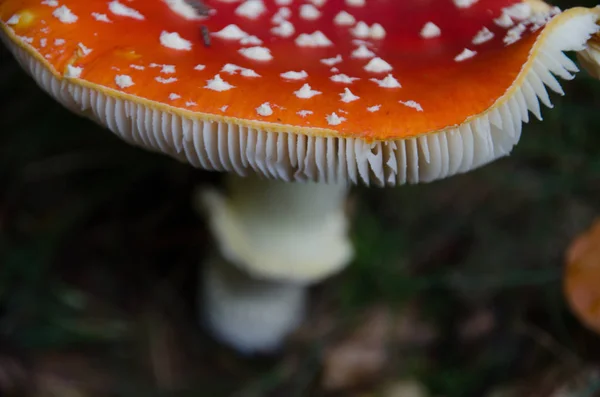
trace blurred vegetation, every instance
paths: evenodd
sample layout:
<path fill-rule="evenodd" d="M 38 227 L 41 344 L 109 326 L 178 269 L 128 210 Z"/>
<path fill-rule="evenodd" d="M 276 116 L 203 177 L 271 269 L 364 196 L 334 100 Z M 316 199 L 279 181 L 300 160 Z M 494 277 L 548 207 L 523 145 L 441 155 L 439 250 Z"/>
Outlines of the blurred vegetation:
<path fill-rule="evenodd" d="M 219 183 L 220 174 L 198 171 L 165 157 L 129 147 L 104 129 L 69 113 L 41 92 L 1 47 L 0 52 L 0 366 L 0 393 L 42 396 L 234 396 L 239 397 L 328 395 L 375 396 L 396 379 L 416 379 L 428 388 L 432 396 L 480 397 L 500 386 L 519 385 L 527 395 L 549 396 L 554 387 L 583 377 L 580 397 L 600 395 L 600 382 L 590 374 L 600 363 L 600 339 L 581 327 L 565 306 L 561 286 L 564 251 L 573 237 L 587 228 L 600 211 L 600 84 L 582 72 L 574 82 L 565 82 L 566 98 L 554 97 L 555 109 L 544 111 L 545 121 L 529 123 L 514 154 L 477 171 L 435 183 L 391 189 L 355 188 L 353 237 L 358 256 L 346 273 L 314 289 L 308 330 L 301 329 L 281 356 L 243 359 L 210 340 L 198 325 L 195 304 L 197 266 L 208 240 L 204 224 L 189 205 L 194 187 L 201 183 Z M 404 332 L 392 329 L 392 336 L 385 339 L 386 365 L 370 381 L 346 391 L 326 392 L 321 387 L 327 350 L 361 326 L 374 312 L 407 320 Z M 564 0 L 559 6 L 571 7 L 577 2 Z M 422 338 L 423 329 L 430 330 L 430 338 Z"/>

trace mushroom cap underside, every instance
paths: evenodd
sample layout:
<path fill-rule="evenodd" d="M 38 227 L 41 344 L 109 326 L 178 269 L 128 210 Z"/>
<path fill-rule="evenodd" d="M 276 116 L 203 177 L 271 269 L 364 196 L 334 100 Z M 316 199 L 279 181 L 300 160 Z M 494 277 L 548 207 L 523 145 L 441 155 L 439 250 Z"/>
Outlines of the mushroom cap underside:
<path fill-rule="evenodd" d="M 360 1 L 335 0 L 303 2 L 249 0 L 245 2 L 205 1 L 211 10 L 207 15 L 195 15 L 185 0 L 79 1 L 26 1 L 0 0 L 2 36 L 24 66 L 45 89 L 71 109 L 86 114 L 130 142 L 163 152 L 203 168 L 234 171 L 243 175 L 250 169 L 280 179 L 345 180 L 386 185 L 432 180 L 472 169 L 508 153 L 519 139 L 522 121 L 527 123 L 530 111 L 540 118 L 539 102 L 550 105 L 546 87 L 561 92 L 554 75 L 570 79 L 577 68 L 562 52 L 584 49 L 589 36 L 597 31 L 598 10 L 579 8 L 560 13 L 538 1 L 484 0 L 474 3 L 445 0 L 426 2 L 382 0 L 362 5 Z"/>

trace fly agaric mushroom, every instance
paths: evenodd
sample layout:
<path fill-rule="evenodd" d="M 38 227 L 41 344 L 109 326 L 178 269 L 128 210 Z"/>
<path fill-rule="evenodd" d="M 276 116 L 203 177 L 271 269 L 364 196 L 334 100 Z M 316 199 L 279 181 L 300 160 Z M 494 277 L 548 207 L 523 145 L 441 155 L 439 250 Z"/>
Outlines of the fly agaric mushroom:
<path fill-rule="evenodd" d="M 600 220 L 597 220 L 588 231 L 577 237 L 572 243 L 567 252 L 566 259 L 566 271 L 564 281 L 565 296 L 573 311 L 582 322 L 588 327 L 600 334 Z"/>
<path fill-rule="evenodd" d="M 563 51 L 586 51 L 588 39 L 597 32 L 600 9 L 575 8 L 562 12 L 538 0 L 438 0 L 426 1 L 274 0 L 204 0 L 207 10 L 188 0 L 0 0 L 0 36 L 24 67 L 45 90 L 70 109 L 86 115 L 134 145 L 161 152 L 200 168 L 229 172 L 252 179 L 231 177 L 228 198 L 209 190 L 200 194 L 223 256 L 255 276 L 290 285 L 311 283 L 340 269 L 351 257 L 343 216 L 343 194 L 349 184 L 388 186 L 431 181 L 468 171 L 508 154 L 520 138 L 522 123 L 529 120 L 529 112 L 541 119 L 540 104 L 552 106 L 546 88 L 563 93 L 554 75 L 570 80 L 578 69 Z M 229 336 L 229 342 L 237 346 L 235 334 L 219 328 L 233 323 L 224 318 L 213 323 L 214 332 Z M 275 219 L 268 205 L 275 203 L 285 218 Z M 221 288 L 241 288 L 214 273 L 222 281 Z M 237 298 L 233 289 L 220 296 Z M 236 312 L 222 307 L 224 317 Z M 245 348 L 252 351 L 252 341 L 245 341 Z M 305 221 L 300 229 L 290 222 Z M 325 252 L 327 261 L 315 254 Z"/>

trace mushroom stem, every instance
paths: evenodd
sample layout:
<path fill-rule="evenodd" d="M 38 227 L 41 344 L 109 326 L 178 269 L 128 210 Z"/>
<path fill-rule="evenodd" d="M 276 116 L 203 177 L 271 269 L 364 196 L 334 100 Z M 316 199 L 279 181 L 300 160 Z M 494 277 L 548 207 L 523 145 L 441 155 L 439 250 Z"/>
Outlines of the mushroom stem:
<path fill-rule="evenodd" d="M 345 202 L 348 190 L 348 185 L 307 182 L 290 183 L 262 178 L 256 175 L 243 177 L 228 173 L 226 177 L 227 196 L 213 189 L 202 189 L 199 193 L 199 205 L 206 213 L 211 230 L 225 259 L 248 272 L 253 277 L 298 283 L 313 283 L 328 277 L 341 270 L 353 257 L 353 249 L 347 235 L 348 225 Z"/>
<path fill-rule="evenodd" d="M 287 336 L 299 325 L 304 316 L 307 287 L 297 284 L 259 280 L 230 265 L 222 258 L 215 255 L 208 260 L 203 268 L 203 285 L 201 299 L 202 315 L 205 325 L 215 338 L 243 354 L 264 353 L 272 353 L 279 349 Z"/>
<path fill-rule="evenodd" d="M 306 287 L 339 272 L 352 260 L 353 249 L 347 233 L 348 225 L 345 202 L 349 186 L 344 184 L 288 183 L 252 176 L 244 178 L 229 173 L 226 177 L 227 195 L 212 189 L 201 189 L 198 195 L 198 205 L 205 212 L 221 258 L 217 260 L 210 259 L 205 269 L 203 308 L 206 323 L 217 338 L 242 352 L 269 351 L 276 349 L 302 319 Z"/>

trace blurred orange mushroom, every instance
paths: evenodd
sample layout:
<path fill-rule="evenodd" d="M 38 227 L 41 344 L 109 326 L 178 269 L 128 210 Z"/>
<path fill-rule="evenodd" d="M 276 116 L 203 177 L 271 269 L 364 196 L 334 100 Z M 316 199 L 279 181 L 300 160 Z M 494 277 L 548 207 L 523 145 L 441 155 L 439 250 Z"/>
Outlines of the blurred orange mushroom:
<path fill-rule="evenodd" d="M 576 238 L 568 249 L 566 259 L 567 263 L 564 283 L 565 295 L 572 310 L 580 320 L 588 327 L 596 332 L 600 333 L 600 219 L 597 219 L 590 229 Z"/>

